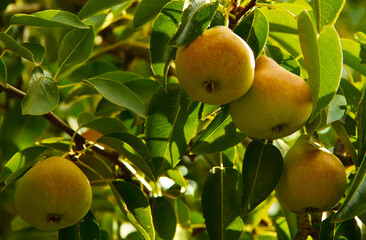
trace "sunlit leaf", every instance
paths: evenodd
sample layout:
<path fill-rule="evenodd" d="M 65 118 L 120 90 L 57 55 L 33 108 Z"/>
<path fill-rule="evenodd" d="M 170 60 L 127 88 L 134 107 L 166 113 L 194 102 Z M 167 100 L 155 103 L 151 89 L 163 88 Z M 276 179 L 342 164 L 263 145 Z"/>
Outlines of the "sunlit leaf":
<path fill-rule="evenodd" d="M 236 127 L 232 121 L 229 111 L 228 107 L 224 107 L 198 138 L 191 147 L 191 152 L 198 154 L 205 154 L 217 152 L 220 152 L 226 149 L 234 146 L 239 143 L 245 138 L 245 134 L 241 133 Z"/>
<path fill-rule="evenodd" d="M 195 133 L 198 122 L 198 114 L 199 107 L 197 101 L 190 105 L 184 106 L 183 104 L 188 101 L 188 96 L 182 91 L 180 86 L 176 84 L 167 84 L 167 93 L 162 88 L 157 91 L 151 99 L 149 106 L 146 123 L 146 142 L 150 153 L 156 168 L 156 176 L 173 167 L 179 162 L 181 156 L 185 153 L 188 143 Z"/>
<path fill-rule="evenodd" d="M 320 67 L 321 62 L 317 40 L 317 37 L 313 26 L 312 21 L 308 12 L 303 10 L 298 17 L 298 32 L 302 51 L 309 77 L 308 82 L 309 86 L 310 86 L 313 104 L 314 107 L 316 106 L 319 97 L 319 93 L 321 78 L 321 65 Z M 311 121 L 317 116 L 313 115 Z M 316 109 L 314 108 L 313 111 Z"/>
<path fill-rule="evenodd" d="M 171 46 L 178 47 L 184 46 L 190 43 L 196 39 L 200 35 L 204 32 L 212 20 L 218 6 L 218 1 L 213 2 L 208 4 L 206 0 L 192 0 L 190 4 L 184 11 L 182 16 L 181 23 L 176 33 L 169 43 Z"/>
<path fill-rule="evenodd" d="M 146 240 L 155 240 L 155 232 L 153 224 L 151 209 L 148 200 L 142 191 L 136 186 L 131 183 L 123 181 L 113 181 L 110 185 L 111 189 L 117 200 L 119 206 L 122 211 L 127 218 L 131 223 L 143 237 Z"/>
<path fill-rule="evenodd" d="M 334 27 L 328 27 L 321 32 L 318 40 L 320 63 L 320 79 L 319 94 L 315 109 L 313 109 L 313 117 L 318 115 L 321 111 L 327 107 L 335 95 L 338 89 L 341 77 L 343 60 L 341 46 L 340 42 L 339 37 Z"/>
<path fill-rule="evenodd" d="M 258 58 L 264 47 L 268 37 L 269 29 L 269 25 L 267 19 L 259 9 L 255 9 L 255 10 L 251 12 L 243 19 L 241 21 L 238 26 L 233 31 L 246 41 L 252 50 L 256 58 Z"/>
<path fill-rule="evenodd" d="M 322 31 L 326 25 L 334 25 L 346 1 L 347 0 L 313 0 L 312 5 L 314 10 L 314 14 L 315 16 L 318 29 L 318 33 Z"/>
<path fill-rule="evenodd" d="M 168 177 L 172 179 L 176 184 L 185 189 L 187 188 L 187 181 L 179 170 L 178 168 L 172 168 L 174 169 L 169 169 L 166 173 Z"/>
<path fill-rule="evenodd" d="M 330 101 L 328 113 L 327 124 L 329 124 L 343 117 L 346 111 L 347 107 L 347 102 L 345 97 L 341 95 L 335 95 L 335 96 L 331 102 Z"/>
<path fill-rule="evenodd" d="M 14 155 L 5 165 L 0 175 L 0 182 L 4 182 L 7 186 L 8 185 L 13 182 L 18 178 L 29 168 L 36 162 L 42 158 L 49 150 L 49 148 L 45 147 L 38 146 L 34 146 L 34 147 L 25 148 Z"/>
<path fill-rule="evenodd" d="M 155 20 L 153 24 L 152 29 L 150 40 L 150 50 L 152 69 L 154 73 L 157 77 L 164 88 L 166 88 L 166 77 L 169 67 L 170 63 L 174 56 L 175 52 L 175 48 L 169 45 L 170 41 L 176 32 L 178 27 L 179 21 L 182 15 L 182 9 L 185 1 L 173 1 L 166 5 L 158 15 Z"/>
<path fill-rule="evenodd" d="M 362 54 L 362 49 L 360 44 L 352 40 L 348 39 L 341 39 L 342 50 L 343 52 L 344 64 L 358 71 L 365 76 L 366 76 L 366 64 L 363 63 Z"/>

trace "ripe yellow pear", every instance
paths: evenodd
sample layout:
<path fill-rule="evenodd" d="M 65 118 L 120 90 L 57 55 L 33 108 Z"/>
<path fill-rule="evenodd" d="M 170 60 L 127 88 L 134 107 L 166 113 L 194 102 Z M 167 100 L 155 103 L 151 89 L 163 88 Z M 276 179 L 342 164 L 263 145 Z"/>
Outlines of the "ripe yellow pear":
<path fill-rule="evenodd" d="M 346 189 L 347 179 L 345 169 L 343 165 L 337 157 L 325 149 L 316 147 L 306 142 L 297 142 L 288 152 L 284 159 L 284 172 L 276 188 L 276 196 L 281 203 L 291 211 L 297 214 L 331 210 L 337 204 L 344 194 Z"/>
<path fill-rule="evenodd" d="M 217 26 L 207 30 L 197 39 L 188 45 L 183 47 L 178 48 L 175 61 L 176 65 L 176 71 L 179 82 L 185 91 L 194 99 L 208 104 L 217 105 L 221 105 L 226 104 L 238 98 L 247 92 L 252 84 L 254 75 L 255 59 L 252 51 L 246 42 L 227 27 L 221 26 Z"/>
<path fill-rule="evenodd" d="M 290 72 L 276 63 L 273 59 L 261 55 L 256 62 L 254 80 L 252 86 L 247 93 L 230 104 L 230 112 L 234 123 L 242 132 L 250 137 L 258 139 L 275 139 L 287 136 L 293 133 L 302 127 L 308 120 L 312 111 L 312 102 L 310 89 L 306 82 L 298 76 Z"/>
<path fill-rule="evenodd" d="M 15 206 L 18 213 L 27 223 L 41 230 L 56 230 L 70 226 L 79 222 L 88 212 L 91 206 L 92 198 L 92 190 L 88 179 L 82 171 L 71 161 L 61 157 L 51 157 L 40 162 L 33 167 L 20 179 L 15 192 Z"/>

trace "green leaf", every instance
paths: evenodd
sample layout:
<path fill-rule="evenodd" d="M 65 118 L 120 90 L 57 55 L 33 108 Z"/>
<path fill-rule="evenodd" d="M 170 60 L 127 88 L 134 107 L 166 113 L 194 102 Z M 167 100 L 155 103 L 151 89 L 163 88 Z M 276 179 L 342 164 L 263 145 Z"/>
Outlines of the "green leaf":
<path fill-rule="evenodd" d="M 94 30 L 92 26 L 88 29 L 74 29 L 67 33 L 62 40 L 59 48 L 58 55 L 58 64 L 60 68 L 62 68 L 68 65 L 73 65 L 78 64 L 88 59 L 93 49 L 94 43 Z"/>
<path fill-rule="evenodd" d="M 87 18 L 103 11 L 119 4 L 129 1 L 130 0 L 102 0 L 104 1 L 96 0 L 90 0 L 85 3 L 80 11 L 79 10 L 78 17 L 82 20 L 83 20 Z"/>
<path fill-rule="evenodd" d="M 31 52 L 33 56 L 33 60 L 35 64 L 40 65 L 43 61 L 45 54 L 45 50 L 43 46 L 39 44 L 35 43 L 30 43 L 26 42 L 28 43 L 22 43 L 21 45 L 26 48 Z"/>
<path fill-rule="evenodd" d="M 38 12 L 31 14 L 14 14 L 10 21 L 11 24 L 16 25 L 37 26 L 40 27 L 70 27 L 82 29 L 88 29 L 89 27 L 82 23 L 78 17 L 72 13 L 66 11 L 56 10 L 46 10 Z"/>
<path fill-rule="evenodd" d="M 166 4 L 170 2 L 170 0 L 142 0 L 138 6 L 135 13 L 134 17 L 133 22 L 134 27 L 137 28 L 145 24 L 151 20 L 155 18 L 155 17 L 160 11 L 164 6 Z"/>
<path fill-rule="evenodd" d="M 151 201 L 151 205 L 154 225 L 159 238 L 168 240 L 173 238 L 175 234 L 177 223 L 176 215 L 175 214 L 174 208 L 172 205 L 169 200 L 163 197 L 159 197 L 157 198 L 153 198 Z"/>
<path fill-rule="evenodd" d="M 130 161 L 136 166 L 149 178 L 155 182 L 154 171 L 154 165 L 151 159 L 150 154 L 144 142 L 139 138 L 131 134 L 127 133 L 112 133 L 114 134 L 109 134 L 99 138 L 97 142 L 104 144 L 120 153 Z"/>
<path fill-rule="evenodd" d="M 224 151 L 228 148 L 232 147 L 239 143 L 245 138 L 245 134 L 242 133 L 237 129 L 232 121 L 228 107 L 224 107 L 209 125 L 198 138 L 191 147 L 191 151 L 196 154 L 205 154 Z"/>
<path fill-rule="evenodd" d="M 190 208 L 186 205 L 182 199 L 178 198 L 174 200 L 174 206 L 177 217 L 177 220 L 180 225 L 184 227 L 189 227 L 191 222 L 191 215 Z"/>
<path fill-rule="evenodd" d="M 93 86 L 104 98 L 113 103 L 119 106 L 124 107 L 140 115 L 141 116 L 145 116 L 145 108 L 142 102 L 138 96 L 132 91 L 122 83 L 120 81 L 116 81 L 112 79 L 96 77 L 83 81 Z"/>
<path fill-rule="evenodd" d="M 325 26 L 329 25 L 333 26 L 335 23 L 339 15 L 342 10 L 346 0 L 315 0 L 311 2 L 314 10 L 314 14 L 315 16 L 318 29 L 318 32 L 321 32 L 324 28 Z"/>
<path fill-rule="evenodd" d="M 337 222 L 345 221 L 350 219 L 365 212 L 366 210 L 366 203 L 364 200 L 366 196 L 366 162 L 364 157 L 362 163 L 354 179 L 346 197 L 341 207 L 336 213 L 332 219 L 332 221 Z"/>
<path fill-rule="evenodd" d="M 185 9 L 182 16 L 181 23 L 176 33 L 169 43 L 171 46 L 178 47 L 184 46 L 190 43 L 200 36 L 206 29 L 212 20 L 217 8 L 218 8 L 219 2 L 217 1 L 211 3 L 207 3 L 207 1 L 203 0 L 192 0 L 190 5 Z"/>
<path fill-rule="evenodd" d="M 59 230 L 58 235 L 58 239 L 61 240 L 92 240 L 90 239 L 97 240 L 101 240 L 101 233 L 99 229 L 99 226 L 95 217 L 91 211 L 89 211 L 85 217 L 78 223 L 69 227 L 62 229 Z"/>
<path fill-rule="evenodd" d="M 92 113 L 88 112 L 83 112 L 79 114 L 78 113 L 77 120 L 77 121 L 79 128 L 88 123 L 96 119 L 96 118 Z"/>
<path fill-rule="evenodd" d="M 362 32 L 358 32 L 354 35 L 356 40 L 362 45 L 366 45 L 366 34 Z"/>
<path fill-rule="evenodd" d="M 5 64 L 3 60 L 2 59 L 1 57 L 0 59 L 0 86 L 1 86 L 5 87 L 7 84 L 7 69 Z"/>
<path fill-rule="evenodd" d="M 208 234 L 211 239 L 218 239 L 222 240 L 227 239 L 233 239 L 231 240 L 239 239 L 244 227 L 244 223 L 240 216 L 240 196 L 241 192 L 239 188 L 240 175 L 234 168 L 224 168 L 214 167 L 210 172 L 210 174 L 207 178 L 202 190 L 202 197 L 201 201 L 203 214 L 205 221 Z"/>
<path fill-rule="evenodd" d="M 366 76 L 366 64 L 362 63 L 363 59 L 362 58 L 362 48 L 360 44 L 352 40 L 348 39 L 341 39 L 342 50 L 343 52 L 344 64 L 345 64 L 350 67 L 359 72 L 365 76 Z"/>
<path fill-rule="evenodd" d="M 341 239 L 346 240 L 361 239 L 361 232 L 356 220 L 355 219 L 351 219 L 343 222 L 335 223 L 331 222 L 332 216 L 326 218 L 326 219 L 322 221 L 320 229 L 320 239 L 324 240 L 328 240 Z"/>
<path fill-rule="evenodd" d="M 110 118 L 106 117 L 104 118 L 100 118 L 94 119 L 81 125 L 79 125 L 79 129 L 86 127 L 86 128 L 90 128 L 95 130 L 103 135 L 119 132 L 128 132 L 127 128 L 122 121 L 116 118 Z"/>
<path fill-rule="evenodd" d="M 287 70 L 297 75 L 300 75 L 300 68 L 298 62 L 289 54 L 281 50 L 282 49 L 276 46 L 267 44 L 266 47 L 266 55 L 274 60 L 281 66 Z"/>
<path fill-rule="evenodd" d="M 225 17 L 222 12 L 218 11 L 217 11 L 213 17 L 213 18 L 210 24 L 210 28 L 212 28 L 216 26 L 226 26 L 226 21 Z"/>
<path fill-rule="evenodd" d="M 156 176 L 171 168 L 175 167 L 186 150 L 188 143 L 195 133 L 198 123 L 198 102 L 195 102 L 187 107 L 184 107 L 183 103 L 189 98 L 182 90 L 178 84 L 167 84 L 167 92 L 162 88 L 157 91 L 151 99 L 149 106 L 146 123 L 146 143 L 156 168 Z"/>
<path fill-rule="evenodd" d="M 59 92 L 56 83 L 50 77 L 45 77 L 41 68 L 37 67 L 32 70 L 28 84 L 28 89 L 24 98 L 22 102 L 22 114 L 37 115 L 43 115 L 53 110 L 57 105 L 59 101 Z"/>
<path fill-rule="evenodd" d="M 159 82 L 146 78 L 144 79 L 138 79 L 130 81 L 125 83 L 126 88 L 127 87 L 135 93 L 139 98 L 143 104 L 145 104 L 149 103 L 151 98 L 154 94 L 161 86 Z"/>
<path fill-rule="evenodd" d="M 174 169 L 169 169 L 166 173 L 169 178 L 173 180 L 176 184 L 185 189 L 187 189 L 187 181 L 179 170 L 178 168 L 172 168 Z"/>
<path fill-rule="evenodd" d="M 312 21 L 308 12 L 303 10 L 298 17 L 298 30 L 301 47 L 303 54 L 304 59 L 306 68 L 308 72 L 309 77 L 308 82 L 309 86 L 310 86 L 313 104 L 314 108 L 313 109 L 314 112 L 319 96 L 319 91 L 321 79 L 321 68 L 320 66 L 321 62 L 317 40 L 317 37 L 313 26 Z M 311 120 L 315 119 L 316 115 L 311 116 Z"/>
<path fill-rule="evenodd" d="M 364 89 L 363 92 L 362 97 L 360 101 L 357 109 L 357 113 L 356 117 L 357 121 L 356 120 L 357 126 L 357 137 L 358 135 L 357 141 L 358 149 L 358 153 L 365 153 L 366 151 L 366 101 L 364 100 L 366 95 L 366 89 Z M 356 164 L 354 165 L 359 166 L 362 162 L 363 164 L 364 154 L 358 154 L 358 158 Z"/>
<path fill-rule="evenodd" d="M 347 105 L 349 106 L 351 111 L 355 113 L 357 112 L 358 105 L 359 105 L 362 94 L 359 89 L 350 82 L 348 80 L 342 79 L 340 85 L 341 88 L 344 95 L 346 99 Z"/>
<path fill-rule="evenodd" d="M 299 13 L 304 9 L 307 9 L 307 7 L 303 5 L 291 4 L 289 3 L 284 6 L 287 10 L 291 5 L 291 11 L 294 15 L 290 14 L 286 11 L 280 8 L 284 4 L 276 3 L 279 7 L 271 8 L 270 6 L 267 8 L 260 8 L 261 12 L 265 15 L 269 23 L 269 27 L 270 29 L 268 42 L 274 45 L 277 45 L 288 52 L 295 58 L 299 58 L 302 56 L 297 27 L 298 22 L 296 16 Z M 293 6 L 296 6 L 295 11 L 292 10 Z M 311 7 L 308 8 L 311 9 Z"/>
<path fill-rule="evenodd" d="M 6 49 L 13 52 L 19 56 L 24 58 L 36 64 L 40 63 L 39 62 L 35 60 L 35 58 L 32 51 L 27 48 L 27 45 L 26 45 L 19 43 L 9 35 L 3 32 L 0 32 L 0 42 L 3 42 L 5 46 L 5 50 Z M 42 46 L 38 45 L 38 52 L 41 47 Z M 39 60 L 39 59 L 38 55 L 36 59 Z M 35 45 L 34 43 L 33 46 Z"/>
<path fill-rule="evenodd" d="M 131 183 L 123 181 L 113 181 L 110 185 L 111 189 L 117 200 L 118 204 L 120 208 L 127 218 L 133 225 L 142 236 L 146 240 L 155 240 L 155 232 L 152 217 L 151 209 L 148 200 L 142 191 L 136 186 Z"/>
<path fill-rule="evenodd" d="M 143 78 L 142 76 L 138 74 L 133 72 L 123 71 L 112 71 L 110 72 L 106 72 L 102 74 L 97 76 L 97 78 L 112 80 L 124 84 L 133 80 Z"/>
<path fill-rule="evenodd" d="M 344 116 L 347 108 L 347 102 L 345 97 L 337 94 L 330 103 L 329 106 L 327 122 L 327 125 L 335 121 L 336 121 Z"/>
<path fill-rule="evenodd" d="M 272 193 L 281 177 L 283 170 L 283 159 L 279 150 L 274 146 L 270 144 L 265 144 L 257 139 L 248 144 L 245 154 L 242 169 L 242 182 L 243 180 L 242 189 L 242 213 L 246 214 L 254 209 Z"/>
<path fill-rule="evenodd" d="M 5 182 L 6 186 L 10 184 L 16 180 L 29 168 L 36 162 L 42 158 L 50 149 L 46 147 L 36 146 L 33 147 L 25 148 L 14 155 L 5 165 L 0 175 L 0 183 Z"/>
<path fill-rule="evenodd" d="M 247 42 L 253 52 L 256 59 L 259 57 L 266 43 L 268 37 L 269 29 L 269 25 L 268 21 L 264 15 L 260 10 L 256 8 L 252 11 L 244 18 L 242 19 L 237 27 L 235 27 L 234 32 Z"/>
<path fill-rule="evenodd" d="M 334 27 L 328 27 L 321 32 L 319 36 L 318 42 L 320 58 L 320 79 L 319 94 L 317 98 L 316 108 L 313 111 L 313 119 L 324 109 L 329 105 L 336 93 L 338 89 L 340 83 L 342 72 L 343 64 L 343 60 L 341 46 L 338 34 Z"/>
<path fill-rule="evenodd" d="M 164 7 L 160 13 L 157 16 L 153 23 L 150 41 L 150 53 L 151 59 L 152 69 L 154 73 L 164 88 L 166 88 L 167 74 L 171 60 L 172 60 L 175 54 L 175 48 L 169 45 L 170 41 L 176 32 L 181 18 L 184 1 L 172 1 Z"/>

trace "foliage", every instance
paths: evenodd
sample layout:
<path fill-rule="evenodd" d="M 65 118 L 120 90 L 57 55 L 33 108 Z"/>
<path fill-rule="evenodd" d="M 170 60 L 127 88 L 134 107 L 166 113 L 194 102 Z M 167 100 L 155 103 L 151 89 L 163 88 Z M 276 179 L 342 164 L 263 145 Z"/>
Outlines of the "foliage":
<path fill-rule="evenodd" d="M 63 10 L 57 1 L 8 0 L 0 2 L 0 193 L 0 239 L 198 239 L 293 239 L 297 231 L 296 216 L 278 203 L 273 191 L 283 171 L 282 158 L 300 135 L 306 132 L 316 141 L 334 152 L 346 167 L 349 182 L 346 193 L 340 204 L 323 219 L 314 217 L 313 226 L 324 239 L 361 239 L 361 229 L 365 225 L 366 127 L 365 79 L 366 73 L 366 30 L 361 19 L 365 19 L 366 5 L 361 1 L 330 0 L 246 1 L 216 0 L 110 0 L 68 1 L 71 7 Z M 264 53 L 282 66 L 306 80 L 311 89 L 314 106 L 312 115 L 304 128 L 290 136 L 272 141 L 252 140 L 239 131 L 232 122 L 227 106 L 212 106 L 192 100 L 179 85 L 175 74 L 174 59 L 177 48 L 191 43 L 206 29 L 218 25 L 228 25 L 250 45 L 256 57 Z M 80 223 L 56 232 L 46 232 L 34 229 L 21 220 L 14 209 L 13 196 L 16 180 L 38 161 L 53 155 L 62 155 L 74 160 L 87 176 L 93 186 L 93 204 L 91 210 Z"/>

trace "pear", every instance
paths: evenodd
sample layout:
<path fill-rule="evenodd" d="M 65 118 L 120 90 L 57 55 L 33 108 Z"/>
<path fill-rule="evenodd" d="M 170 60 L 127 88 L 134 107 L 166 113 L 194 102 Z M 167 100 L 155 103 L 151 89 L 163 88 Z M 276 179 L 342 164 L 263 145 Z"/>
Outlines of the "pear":
<path fill-rule="evenodd" d="M 55 156 L 46 159 L 40 162 L 33 167 L 20 179 L 15 191 L 15 206 L 18 213 L 23 220 L 36 228 L 43 230 L 56 230 L 76 224 L 87 214 L 91 206 L 92 200 L 92 190 L 88 179 L 82 171 L 72 162 L 64 158 Z"/>
<path fill-rule="evenodd" d="M 254 81 L 248 92 L 244 95 L 230 104 L 230 111 L 233 121 L 237 128 L 250 137 L 258 139 L 275 139 L 287 136 L 295 132 L 306 124 L 312 112 L 312 101 L 310 88 L 304 80 L 298 76 L 290 72 L 276 63 L 273 59 L 265 56 L 260 56 L 256 62 Z"/>
<path fill-rule="evenodd" d="M 330 210 L 338 203 L 344 194 L 346 189 L 347 179 L 345 169 L 343 165 L 337 157 L 324 148 L 320 148 L 311 144 L 302 142 L 296 142 L 286 155 L 284 159 L 284 172 L 275 190 L 278 200 L 291 211 L 298 214 L 316 212 L 320 212 Z"/>
<path fill-rule="evenodd" d="M 207 30 L 194 41 L 186 46 L 178 48 L 175 61 L 177 76 L 182 87 L 193 99 L 209 104 L 216 105 L 221 105 L 226 104 L 240 97 L 247 92 L 253 82 L 255 62 L 254 54 L 246 42 L 227 27 L 221 26 L 217 26 Z"/>

